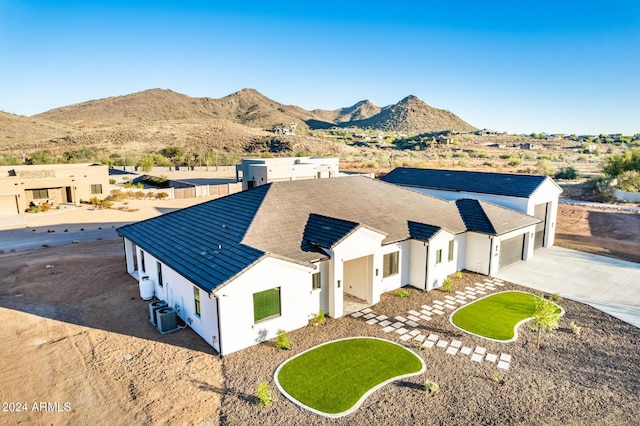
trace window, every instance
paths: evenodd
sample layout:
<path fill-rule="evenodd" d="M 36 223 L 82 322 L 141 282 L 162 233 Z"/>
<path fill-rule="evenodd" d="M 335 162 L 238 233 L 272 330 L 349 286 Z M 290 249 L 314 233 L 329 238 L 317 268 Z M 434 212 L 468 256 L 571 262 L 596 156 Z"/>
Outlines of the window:
<path fill-rule="evenodd" d="M 200 317 L 201 313 L 200 302 L 200 292 L 199 288 L 195 287 L 194 288 L 194 297 L 195 311 L 195 315 L 199 317 Z"/>
<path fill-rule="evenodd" d="M 159 262 L 157 262 L 157 276 L 158 276 L 157 280 L 160 286 L 163 286 L 162 266 L 163 265 Z"/>
<path fill-rule="evenodd" d="M 47 199 L 49 198 L 48 189 L 36 189 L 32 190 L 33 199 Z"/>
<path fill-rule="evenodd" d="M 271 318 L 279 316 L 281 313 L 280 298 L 280 288 L 278 287 L 253 294 L 254 312 L 254 322 L 256 323 Z"/>
<path fill-rule="evenodd" d="M 442 249 L 438 249 L 437 251 L 436 249 L 436 264 L 438 264 L 442 263 Z"/>
<path fill-rule="evenodd" d="M 320 272 L 319 272 L 312 274 L 312 289 L 321 289 L 321 276 Z"/>
<path fill-rule="evenodd" d="M 454 259 L 454 240 L 450 240 L 449 242 L 448 253 L 448 261 L 453 261 Z"/>
<path fill-rule="evenodd" d="M 146 272 L 145 261 L 145 255 L 144 251 L 141 250 L 140 252 L 141 264 L 141 270 L 143 273 Z"/>
<path fill-rule="evenodd" d="M 395 252 L 384 255 L 383 260 L 383 278 L 392 275 L 397 274 L 399 270 L 399 251 Z"/>
<path fill-rule="evenodd" d="M 91 187 L 91 194 L 102 194 L 102 185 L 100 184 L 92 184 Z"/>

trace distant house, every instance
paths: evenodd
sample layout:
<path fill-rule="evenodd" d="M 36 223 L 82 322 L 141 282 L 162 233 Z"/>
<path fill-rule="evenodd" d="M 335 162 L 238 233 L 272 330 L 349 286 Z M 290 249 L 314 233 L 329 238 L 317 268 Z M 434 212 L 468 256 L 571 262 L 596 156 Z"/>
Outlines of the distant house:
<path fill-rule="evenodd" d="M 476 131 L 475 134 L 478 135 L 498 135 L 499 133 L 499 132 L 494 130 L 488 129 L 484 128 L 486 129 L 481 129 Z"/>
<path fill-rule="evenodd" d="M 127 271 L 145 283 L 152 282 L 152 294 L 168 303 L 171 310 L 223 356 L 274 337 L 280 329 L 289 331 L 306 326 L 310 318 L 321 309 L 334 319 L 346 315 L 345 298 L 355 298 L 370 306 L 379 302 L 381 294 L 408 285 L 424 290 L 438 288 L 449 274 L 461 269 L 495 275 L 504 265 L 533 256 L 533 235 L 539 219 L 478 199 L 443 200 L 365 177 L 341 177 L 337 178 L 271 183 L 154 218 L 119 228 L 118 232 L 124 238 Z"/>
<path fill-rule="evenodd" d="M 92 196 L 103 198 L 110 194 L 108 167 L 102 164 L 82 164 L 28 165 L 0 166 L 0 215 L 14 215 L 22 213 L 32 205 L 47 203 L 52 206 L 64 203 L 79 205 L 81 201 L 88 202 Z"/>
<path fill-rule="evenodd" d="M 526 142 L 520 144 L 520 149 L 527 150 L 539 150 L 543 149 L 543 147 L 542 143 L 536 142 Z"/>
<path fill-rule="evenodd" d="M 455 200 L 463 198 L 473 198 L 497 204 L 535 217 L 541 220 L 536 226 L 535 235 L 535 248 L 552 246 L 554 241 L 558 202 L 559 194 L 563 191 L 552 179 L 546 176 L 463 171 L 457 170 L 402 168 L 396 168 L 381 179 L 384 181 L 406 187 L 419 192 L 448 200 Z"/>
<path fill-rule="evenodd" d="M 243 158 L 240 164 L 236 165 L 236 180 L 242 183 L 242 189 L 244 190 L 267 184 L 273 182 L 295 180 L 315 179 L 333 177 L 337 176 L 339 172 L 339 158 L 315 157 L 279 157 L 277 158 Z"/>

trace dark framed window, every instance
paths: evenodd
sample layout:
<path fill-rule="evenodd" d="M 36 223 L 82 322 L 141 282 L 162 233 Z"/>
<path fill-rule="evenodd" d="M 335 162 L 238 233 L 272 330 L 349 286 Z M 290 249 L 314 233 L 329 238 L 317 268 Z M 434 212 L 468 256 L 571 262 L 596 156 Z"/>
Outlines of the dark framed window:
<path fill-rule="evenodd" d="M 195 315 L 199 317 L 200 317 L 201 313 L 200 300 L 200 289 L 196 287 L 194 287 L 194 297 L 195 311 Z"/>
<path fill-rule="evenodd" d="M 384 255 L 383 260 L 383 278 L 399 273 L 399 252 L 398 251 Z"/>
<path fill-rule="evenodd" d="M 321 276 L 320 272 L 319 272 L 312 274 L 312 289 L 321 289 Z"/>
<path fill-rule="evenodd" d="M 162 264 L 160 262 L 156 262 L 157 266 L 157 280 L 160 286 L 164 286 L 163 285 Z"/>
<path fill-rule="evenodd" d="M 436 259 L 435 263 L 438 264 L 442 263 L 442 249 L 438 249 L 437 251 L 436 249 Z"/>
<path fill-rule="evenodd" d="M 33 189 L 32 191 L 33 199 L 47 199 L 49 198 L 48 189 Z"/>
<path fill-rule="evenodd" d="M 253 294 L 254 314 L 254 321 L 255 323 L 281 315 L 280 287 L 275 288 L 259 292 Z"/>
<path fill-rule="evenodd" d="M 453 261 L 454 259 L 454 240 L 450 240 L 449 242 L 448 253 L 448 261 Z"/>
<path fill-rule="evenodd" d="M 92 184 L 91 187 L 91 194 L 102 194 L 102 185 L 100 184 Z"/>
<path fill-rule="evenodd" d="M 145 261 L 145 252 L 141 250 L 140 252 L 141 266 L 141 270 L 143 273 L 146 272 Z"/>

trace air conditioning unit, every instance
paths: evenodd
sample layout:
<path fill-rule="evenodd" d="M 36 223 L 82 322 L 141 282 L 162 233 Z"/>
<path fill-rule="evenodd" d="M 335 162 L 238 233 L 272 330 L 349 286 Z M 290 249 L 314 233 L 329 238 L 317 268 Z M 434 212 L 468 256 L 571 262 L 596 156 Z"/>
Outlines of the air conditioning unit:
<path fill-rule="evenodd" d="M 160 309 L 156 312 L 157 325 L 157 329 L 163 334 L 168 333 L 174 331 L 178 329 L 177 324 L 177 314 L 174 308 L 169 307 L 165 307 Z"/>
<path fill-rule="evenodd" d="M 155 327 L 157 324 L 156 314 L 159 309 L 167 307 L 169 305 L 163 300 L 159 300 L 149 303 L 149 307 L 150 321 Z"/>

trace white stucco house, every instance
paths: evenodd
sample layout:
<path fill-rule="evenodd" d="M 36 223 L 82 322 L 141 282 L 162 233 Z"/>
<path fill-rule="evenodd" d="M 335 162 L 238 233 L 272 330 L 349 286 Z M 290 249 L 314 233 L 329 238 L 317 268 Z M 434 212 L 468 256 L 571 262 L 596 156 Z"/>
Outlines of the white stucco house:
<path fill-rule="evenodd" d="M 276 157 L 274 158 L 243 158 L 240 164 L 236 164 L 236 182 L 242 182 L 242 189 L 245 190 L 270 183 L 283 181 L 327 178 L 338 176 L 339 172 L 339 159 L 334 157 Z"/>
<path fill-rule="evenodd" d="M 559 196 L 563 190 L 550 177 L 539 175 L 514 174 L 437 169 L 397 168 L 382 178 L 383 181 L 403 186 L 421 193 L 432 195 L 447 200 L 455 200 L 465 198 L 472 198 L 489 202 L 525 213 L 541 220 L 536 229 L 534 248 L 553 246 L 554 240 Z M 514 247 L 522 243 L 513 239 L 511 243 Z"/>
<path fill-rule="evenodd" d="M 345 298 L 357 298 L 370 305 L 379 302 L 381 294 L 408 285 L 425 290 L 439 287 L 448 274 L 465 269 L 489 275 L 494 274 L 514 257 L 526 260 L 533 255 L 534 235 L 539 219 L 489 202 L 469 198 L 447 201 L 381 181 L 358 176 L 272 183 L 119 228 L 118 232 L 124 239 L 127 270 L 133 276 L 153 281 L 153 293 L 174 308 L 180 318 L 223 356 L 274 337 L 280 329 L 290 331 L 307 325 L 310 318 L 321 309 L 334 319 L 345 315 Z M 520 238 L 524 246 L 514 256 L 505 242 Z"/>

